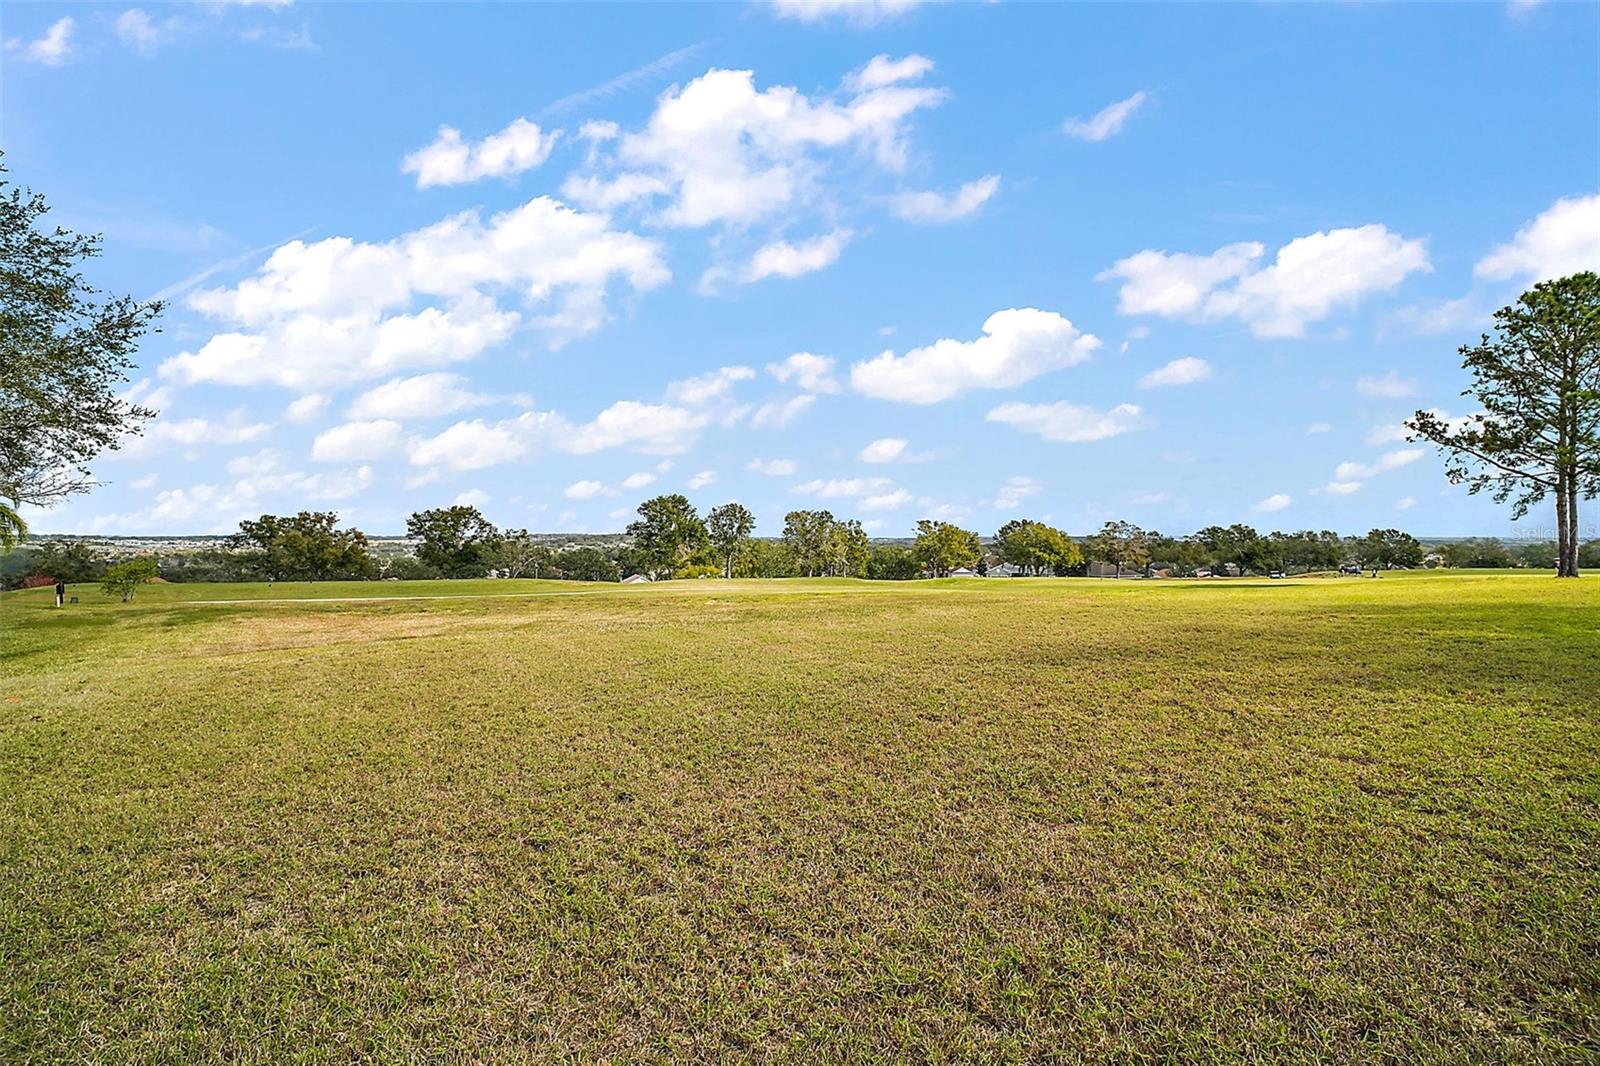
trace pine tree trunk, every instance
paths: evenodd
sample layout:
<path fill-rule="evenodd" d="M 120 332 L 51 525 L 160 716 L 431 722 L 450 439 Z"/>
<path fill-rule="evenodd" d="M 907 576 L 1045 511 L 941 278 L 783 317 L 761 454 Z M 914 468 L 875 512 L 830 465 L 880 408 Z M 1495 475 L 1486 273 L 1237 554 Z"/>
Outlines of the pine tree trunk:
<path fill-rule="evenodd" d="M 1565 576 L 1576 578 L 1580 575 L 1577 561 L 1579 540 L 1578 501 L 1576 478 L 1571 478 L 1568 483 L 1567 489 L 1568 495 L 1567 516 L 1568 528 L 1566 542 Z"/>

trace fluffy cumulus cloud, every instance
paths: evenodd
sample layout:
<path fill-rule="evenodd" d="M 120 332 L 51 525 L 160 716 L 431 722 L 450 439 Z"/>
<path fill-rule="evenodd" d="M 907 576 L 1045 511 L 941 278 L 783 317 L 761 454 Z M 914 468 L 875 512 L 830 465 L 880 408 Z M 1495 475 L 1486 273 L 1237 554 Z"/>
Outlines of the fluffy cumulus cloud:
<path fill-rule="evenodd" d="M 1144 375 L 1139 379 L 1138 386 L 1143 389 L 1181 386 L 1209 379 L 1212 375 L 1212 367 L 1203 359 L 1195 357 L 1183 357 L 1172 361 Z"/>
<path fill-rule="evenodd" d="M 816 398 L 814 394 L 803 393 L 785 400 L 773 400 L 762 404 L 755 409 L 750 418 L 751 425 L 760 428 L 784 428 L 812 407 Z"/>
<path fill-rule="evenodd" d="M 871 79 L 880 83 L 813 97 L 787 86 L 756 87 L 754 71 L 715 69 L 663 95 L 643 128 L 593 140 L 592 172 L 573 174 L 563 187 L 565 196 L 582 205 L 612 210 L 632 201 L 656 207 L 656 220 L 667 226 L 745 225 L 778 215 L 811 198 L 821 174 L 834 154 L 855 152 L 892 171 L 903 168 L 907 159 L 906 137 L 911 116 L 944 100 L 942 90 L 903 84 L 904 71 L 893 82 L 895 61 L 887 61 Z"/>
<path fill-rule="evenodd" d="M 1266 248 L 1255 242 L 1232 244 L 1204 256 L 1147 250 L 1125 258 L 1098 275 L 1098 281 L 1120 280 L 1119 313 L 1152 314 L 1203 322 L 1234 318 L 1243 322 L 1261 339 L 1304 336 L 1306 327 L 1375 293 L 1392 291 L 1411 273 L 1431 271 L 1424 241 L 1407 239 L 1377 224 L 1315 233 L 1294 239 L 1279 249 L 1271 265 L 1259 265 Z"/>
<path fill-rule="evenodd" d="M 707 487 L 715 481 L 715 474 L 711 471 L 699 471 L 686 480 L 685 486 L 692 491 Z"/>
<path fill-rule="evenodd" d="M 1281 511 L 1289 507 L 1292 502 L 1292 498 L 1289 494 L 1277 493 L 1263 499 L 1254 505 L 1254 510 L 1264 513 L 1271 513 Z"/>
<path fill-rule="evenodd" d="M 1098 441 L 1142 428 L 1148 423 L 1139 406 L 1124 403 L 1106 411 L 1063 401 L 1051 404 L 1008 403 L 994 408 L 987 415 L 987 421 L 1009 425 L 1053 443 L 1084 443 Z"/>
<path fill-rule="evenodd" d="M 113 460 L 139 460 L 174 451 L 191 451 L 195 449 L 242 444 L 264 440 L 271 432 L 271 424 L 253 420 L 242 411 L 236 411 L 220 419 L 193 417 L 178 419 L 157 419 L 146 426 L 142 434 L 124 438 L 118 449 L 107 453 L 107 458 Z"/>
<path fill-rule="evenodd" d="M 889 463 L 900 459 L 905 453 L 909 442 L 902 438 L 881 438 L 871 442 L 863 448 L 859 454 L 860 461 L 876 464 Z"/>
<path fill-rule="evenodd" d="M 1084 362 L 1101 343 L 1095 336 L 1083 333 L 1059 313 L 1030 308 L 996 311 L 983 323 L 982 336 L 970 341 L 943 339 L 897 356 L 892 350 L 851 366 L 851 383 L 856 390 L 872 397 L 909 403 L 925 404 L 945 401 L 969 390 L 1012 388 L 1050 371 Z"/>
<path fill-rule="evenodd" d="M 740 273 L 739 280 L 745 283 L 753 283 L 770 277 L 793 278 L 821 270 L 837 261 L 853 234 L 847 229 L 836 230 L 794 243 L 784 240 L 773 241 L 758 249 Z"/>
<path fill-rule="evenodd" d="M 798 465 L 795 461 L 786 459 L 771 459 L 765 460 L 757 458 L 750 461 L 746 466 L 747 470 L 769 476 L 789 476 L 796 472 Z"/>
<path fill-rule="evenodd" d="M 817 23 L 836 20 L 863 27 L 870 26 L 905 15 L 920 6 L 923 0 L 771 0 L 771 9 L 777 17 L 806 23 Z"/>
<path fill-rule="evenodd" d="M 373 485 L 374 474 L 370 466 L 313 473 L 284 469 L 275 454 L 264 452 L 244 464 L 229 463 L 229 473 L 240 477 L 235 483 L 208 483 L 160 490 L 148 510 L 100 515 L 88 525 L 93 532 L 147 533 L 153 529 L 202 533 L 235 531 L 239 520 L 269 511 L 292 511 L 313 503 L 337 502 L 355 497 Z"/>
<path fill-rule="evenodd" d="M 805 352 L 796 352 L 779 362 L 768 364 L 767 371 L 781 383 L 792 384 L 806 392 L 821 393 L 835 393 L 839 391 L 839 385 L 833 374 L 835 360 L 831 357 Z"/>
<path fill-rule="evenodd" d="M 486 221 L 472 210 L 379 244 L 338 237 L 307 243 L 296 239 L 276 249 L 257 273 L 233 287 L 199 291 L 188 299 L 194 309 L 231 327 L 197 348 L 164 361 L 160 374 L 179 381 L 242 385 L 275 384 L 304 391 L 469 360 L 510 337 L 519 328 L 537 329 L 553 347 L 603 325 L 608 290 L 620 283 L 638 292 L 662 285 L 670 277 L 658 242 L 612 228 L 606 216 L 575 211 L 547 197 L 539 197 Z"/>
<path fill-rule="evenodd" d="M 896 59 L 884 54 L 878 54 L 845 79 L 845 89 L 856 92 L 868 91 L 908 81 L 914 81 L 923 78 L 933 70 L 934 64 L 930 58 L 915 54 Z"/>
<path fill-rule="evenodd" d="M 507 178 L 536 167 L 547 160 L 559 137 L 559 131 L 544 132 L 539 125 L 518 117 L 501 130 L 476 143 L 464 142 L 460 130 L 442 125 L 432 143 L 406 156 L 402 164 L 402 172 L 416 174 L 417 188 L 468 183 L 486 178 Z"/>
<path fill-rule="evenodd" d="M 689 448 L 709 419 L 705 413 L 670 404 L 654 404 L 628 400 L 613 403 L 587 422 L 573 422 L 559 413 L 527 411 L 515 417 L 491 422 L 481 418 L 457 422 L 434 436 L 415 437 L 406 442 L 405 452 L 414 466 L 435 470 L 478 470 L 518 460 L 545 449 L 579 456 L 620 447 L 648 454 L 676 454 Z"/>
<path fill-rule="evenodd" d="M 1475 272 L 1478 277 L 1495 281 L 1515 279 L 1531 282 L 1547 280 L 1582 271 L 1600 270 L 1600 194 L 1561 199 L 1521 228 L 1511 241 L 1496 248 L 1476 264 Z"/>
<path fill-rule="evenodd" d="M 331 428 L 318 435 L 313 442 L 311 455 L 314 460 L 326 462 L 367 461 L 385 459 L 397 453 L 403 444 L 403 427 L 399 422 L 385 419 L 348 422 Z"/>
<path fill-rule="evenodd" d="M 1138 91 L 1127 98 L 1111 103 L 1088 119 L 1071 118 L 1063 124 L 1063 130 L 1070 136 L 1090 142 L 1098 142 L 1106 140 L 1120 132 L 1127 121 L 1149 98 L 1145 91 Z"/>
<path fill-rule="evenodd" d="M 67 16 L 54 21 L 39 38 L 32 40 L 16 38 L 6 39 L 5 50 L 23 60 L 49 66 L 59 66 L 70 58 L 72 50 L 71 41 L 75 26 L 74 18 Z"/>
<path fill-rule="evenodd" d="M 756 376 L 755 371 L 748 366 L 726 366 L 706 374 L 673 382 L 667 386 L 667 397 L 674 402 L 693 406 L 697 406 L 725 398 L 738 382 L 749 380 Z"/>
<path fill-rule="evenodd" d="M 284 410 L 284 418 L 293 423 L 305 423 L 316 419 L 330 404 L 330 396 L 320 393 L 308 393 L 297 398 L 289 403 Z"/>
<path fill-rule="evenodd" d="M 602 483 L 595 480 L 580 480 L 569 485 L 563 490 L 563 494 L 567 499 L 582 500 L 589 500 L 605 495 L 611 495 L 615 493 Z"/>
<path fill-rule="evenodd" d="M 1375 476 L 1386 471 L 1408 465 L 1422 458 L 1425 452 L 1422 448 L 1394 450 L 1383 454 L 1375 461 L 1368 463 L 1349 461 L 1339 464 L 1334 473 L 1334 481 L 1357 481 Z"/>
<path fill-rule="evenodd" d="M 436 372 L 391 380 L 361 394 L 351 404 L 349 416 L 354 419 L 413 419 L 439 416 L 494 402 L 492 397 L 471 391 L 468 380 L 456 374 Z"/>
<path fill-rule="evenodd" d="M 946 223 L 966 218 L 978 211 L 999 189 L 1001 178 L 997 175 L 988 175 L 963 185 L 953 193 L 943 194 L 932 191 L 912 191 L 899 193 L 891 203 L 891 210 L 897 217 L 909 221 L 925 223 Z"/>
<path fill-rule="evenodd" d="M 825 499 L 858 498 L 883 493 L 892 489 L 893 485 L 889 479 L 880 477 L 815 479 L 795 486 L 793 491 L 798 494 Z"/>
<path fill-rule="evenodd" d="M 167 41 L 168 32 L 145 11 L 137 7 L 125 11 L 115 20 L 114 30 L 119 40 L 130 48 L 143 55 L 151 54 Z"/>

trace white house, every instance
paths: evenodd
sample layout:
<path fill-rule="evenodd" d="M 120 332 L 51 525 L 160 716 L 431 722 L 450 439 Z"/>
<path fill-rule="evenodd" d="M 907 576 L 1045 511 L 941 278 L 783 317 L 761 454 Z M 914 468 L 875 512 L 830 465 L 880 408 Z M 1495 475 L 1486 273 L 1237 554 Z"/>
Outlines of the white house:
<path fill-rule="evenodd" d="M 651 579 L 641 574 L 633 574 L 622 579 L 620 583 L 626 585 L 649 583 Z"/>

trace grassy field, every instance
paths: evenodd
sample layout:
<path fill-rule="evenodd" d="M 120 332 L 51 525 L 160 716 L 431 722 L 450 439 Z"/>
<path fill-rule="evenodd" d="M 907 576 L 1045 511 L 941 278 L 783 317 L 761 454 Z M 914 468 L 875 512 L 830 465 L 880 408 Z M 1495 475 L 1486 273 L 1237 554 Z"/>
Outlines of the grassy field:
<path fill-rule="evenodd" d="M 698 582 L 638 588 L 500 582 L 148 587 L 128 606 L 78 588 L 83 603 L 57 612 L 44 589 L 0 597 L 0 1060 L 378 1059 L 939 1061 L 1076 1060 L 1594 1061 L 1600 1054 L 1600 580 L 1499 573 L 1276 582 Z"/>

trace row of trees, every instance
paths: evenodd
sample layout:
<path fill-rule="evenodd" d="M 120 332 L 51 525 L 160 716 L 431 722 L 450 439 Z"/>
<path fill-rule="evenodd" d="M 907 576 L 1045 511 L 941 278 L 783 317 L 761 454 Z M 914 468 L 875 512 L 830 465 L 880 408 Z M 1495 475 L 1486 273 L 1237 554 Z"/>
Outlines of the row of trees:
<path fill-rule="evenodd" d="M 403 579 L 498 577 L 614 581 L 636 574 L 651 578 L 836 576 L 888 580 L 942 577 L 967 567 L 981 574 L 1003 564 L 1024 575 L 1082 576 L 1093 562 L 1118 575 L 1163 572 L 1184 576 L 1203 571 L 1249 574 L 1326 570 L 1348 565 L 1385 568 L 1422 566 L 1425 548 L 1401 529 L 1375 529 L 1358 538 L 1327 530 L 1261 533 L 1248 525 L 1213 526 L 1176 538 L 1119 520 L 1080 540 L 1042 522 L 1026 519 L 1007 521 L 987 543 L 976 533 L 947 522 L 922 520 L 913 543 L 871 542 L 861 523 L 821 510 L 791 510 L 779 538 L 757 539 L 752 512 L 736 502 L 718 506 L 702 518 L 685 496 L 673 494 L 645 500 L 620 544 L 556 548 L 524 529 L 500 530 L 474 507 L 461 505 L 415 512 L 406 523 L 414 554 L 378 556 L 360 530 L 342 528 L 336 512 L 310 512 L 245 520 L 223 548 L 171 554 L 160 561 L 161 577 L 179 581 Z M 31 546 L 3 562 L 0 578 L 12 585 L 46 577 L 75 583 L 101 580 L 110 561 L 79 540 Z M 1492 538 L 1443 544 L 1433 561 L 1452 566 L 1556 566 L 1560 560 L 1557 544 L 1506 546 Z M 1585 566 L 1600 562 L 1600 542 L 1592 542 L 1579 554 Z"/>
<path fill-rule="evenodd" d="M 1088 559 L 1112 565 L 1118 575 L 1126 571 L 1147 573 L 1159 568 L 1186 575 L 1205 568 L 1216 572 L 1232 568 L 1241 573 L 1260 573 L 1329 570 L 1345 565 L 1385 568 L 1421 566 L 1426 555 L 1420 542 L 1411 534 L 1395 529 L 1374 529 L 1362 537 L 1344 536 L 1330 530 L 1262 533 L 1247 525 L 1211 526 L 1184 537 L 1172 537 L 1123 521 L 1109 522 L 1085 544 Z"/>

